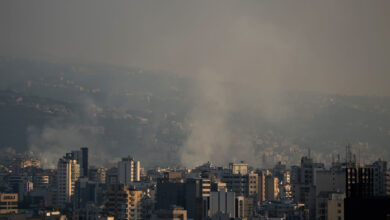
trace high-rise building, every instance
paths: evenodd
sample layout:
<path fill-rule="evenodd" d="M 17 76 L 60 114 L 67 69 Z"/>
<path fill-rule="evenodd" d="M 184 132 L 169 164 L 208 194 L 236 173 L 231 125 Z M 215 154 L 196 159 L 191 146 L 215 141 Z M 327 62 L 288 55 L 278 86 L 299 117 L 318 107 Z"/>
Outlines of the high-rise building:
<path fill-rule="evenodd" d="M 94 181 L 98 183 L 106 183 L 106 173 L 107 169 L 105 168 L 90 168 L 88 172 L 88 176 L 89 180 Z"/>
<path fill-rule="evenodd" d="M 212 217 L 211 218 L 215 215 L 224 214 L 228 216 L 230 218 L 234 218 L 235 216 L 235 193 L 233 192 L 228 192 L 226 188 L 225 188 L 218 191 L 210 193 L 210 202 L 209 217 Z"/>
<path fill-rule="evenodd" d="M 357 167 L 350 167 L 346 168 L 346 197 L 348 198 L 352 197 L 361 198 L 366 198 L 374 196 L 374 168 L 362 167 Z"/>
<path fill-rule="evenodd" d="M 39 189 L 47 189 L 49 186 L 49 175 L 42 173 L 40 173 L 36 175 L 33 178 L 33 180 L 34 188 Z"/>
<path fill-rule="evenodd" d="M 81 173 L 82 177 L 88 177 L 88 168 L 89 170 L 88 164 L 89 166 L 88 161 L 88 148 L 84 147 L 85 148 L 81 148 L 82 160 L 80 164 Z"/>
<path fill-rule="evenodd" d="M 250 196 L 254 196 L 258 194 L 258 183 L 259 179 L 258 178 L 258 174 L 253 172 L 237 172 L 233 173 L 231 169 L 231 172 L 227 172 L 222 175 L 221 181 L 226 183 L 227 189 L 234 192 L 239 196 L 239 195 L 247 197 Z"/>
<path fill-rule="evenodd" d="M 317 176 L 317 171 L 323 170 L 325 169 L 324 164 L 320 163 L 315 163 L 310 156 L 305 156 L 301 158 L 301 163 L 300 167 L 294 166 L 291 172 L 292 188 L 293 198 L 296 203 L 304 203 L 309 207 L 309 211 L 310 219 L 313 220 L 315 219 L 316 211 L 316 187 L 315 187 Z"/>
<path fill-rule="evenodd" d="M 173 206 L 177 206 L 184 207 L 185 205 L 184 183 L 184 180 L 175 178 L 174 179 L 164 178 L 159 178 L 157 182 L 156 203 L 156 210 L 161 209 L 168 210 Z"/>
<path fill-rule="evenodd" d="M 80 166 L 80 177 L 88 177 L 88 148 L 84 147 L 86 148 L 82 148 L 78 151 L 72 151 L 71 153 L 71 157 L 72 155 L 73 159 L 77 160 L 77 161 Z"/>
<path fill-rule="evenodd" d="M 390 196 L 390 171 L 387 171 L 386 174 L 386 196 Z"/>
<path fill-rule="evenodd" d="M 65 156 L 64 158 L 60 158 L 58 162 L 57 169 L 57 198 L 58 202 L 57 203 L 59 207 L 63 208 L 66 204 L 71 202 L 75 187 L 75 182 L 79 179 L 80 175 L 80 166 L 74 158 Z"/>
<path fill-rule="evenodd" d="M 271 175 L 269 175 L 265 177 L 265 200 L 268 201 L 276 200 L 279 192 L 278 178 Z"/>
<path fill-rule="evenodd" d="M 325 220 L 334 220 L 332 219 L 339 220 L 344 220 L 344 205 L 345 193 L 333 192 L 327 192 L 323 191 L 317 196 L 316 200 L 317 202 L 316 213 L 316 219 Z"/>
<path fill-rule="evenodd" d="M 106 172 L 106 184 L 118 184 L 118 168 L 114 167 L 109 169 Z"/>
<path fill-rule="evenodd" d="M 33 182 L 29 180 L 25 180 L 19 183 L 18 195 L 19 201 L 23 201 L 25 199 L 23 198 L 29 195 L 29 194 L 34 188 Z"/>
<path fill-rule="evenodd" d="M 118 162 L 118 181 L 120 184 L 129 185 L 133 182 L 138 181 L 140 181 L 140 162 L 138 161 L 134 161 L 133 157 L 128 156 L 130 157 L 122 158 L 122 161 Z"/>
<path fill-rule="evenodd" d="M 209 179 L 197 178 L 190 178 L 186 180 L 184 187 L 185 199 L 185 205 L 184 207 L 187 211 L 188 218 L 193 218 L 191 219 L 199 220 L 204 219 L 207 215 L 207 211 L 209 206 L 208 204 L 210 195 L 211 187 L 211 183 Z"/>
<path fill-rule="evenodd" d="M 142 215 L 143 209 L 142 211 L 143 206 L 142 201 L 143 194 L 142 190 L 133 189 L 129 186 L 121 185 L 109 185 L 107 189 L 106 200 L 106 204 L 105 204 L 107 216 L 112 216 L 116 219 L 121 220 L 142 220 Z"/>
<path fill-rule="evenodd" d="M 265 172 L 263 171 L 259 171 L 257 172 L 258 176 L 258 200 L 259 204 L 260 204 L 266 200 L 265 197 Z"/>
<path fill-rule="evenodd" d="M 346 174 L 344 169 L 336 169 L 332 168 L 328 170 L 318 170 L 316 173 L 316 180 L 315 184 L 316 188 L 316 195 L 318 195 L 322 192 L 337 192 L 344 193 L 345 191 L 345 182 Z"/>
<path fill-rule="evenodd" d="M 249 219 L 254 216 L 253 215 L 254 206 L 254 202 L 252 197 L 236 196 L 235 201 L 235 218 L 245 219 Z"/>
<path fill-rule="evenodd" d="M 371 165 L 366 166 L 366 167 L 371 168 L 373 168 L 373 173 L 374 171 L 373 178 L 373 185 L 374 195 L 377 196 L 385 196 L 386 194 L 386 180 L 387 162 L 385 161 L 380 160 L 376 161 Z"/>
<path fill-rule="evenodd" d="M 90 179 L 83 177 L 85 178 L 80 178 L 76 181 L 74 197 L 73 202 L 74 200 L 74 211 L 77 215 L 77 219 L 81 220 L 88 219 L 88 215 L 91 215 L 90 211 L 94 211 L 94 207 L 98 207 L 104 203 L 104 196 L 103 192 L 105 189 L 105 185 L 94 181 L 88 180 Z"/>

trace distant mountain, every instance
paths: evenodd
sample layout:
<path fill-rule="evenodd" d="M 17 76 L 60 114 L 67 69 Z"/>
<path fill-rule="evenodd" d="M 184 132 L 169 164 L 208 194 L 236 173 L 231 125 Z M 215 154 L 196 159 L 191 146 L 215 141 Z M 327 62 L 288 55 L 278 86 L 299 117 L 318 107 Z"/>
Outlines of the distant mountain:
<path fill-rule="evenodd" d="M 5 149 L 12 146 L 17 152 L 36 151 L 47 165 L 53 165 L 66 151 L 84 146 L 91 147 L 91 164 L 112 164 L 120 157 L 130 154 L 141 160 L 144 165 L 180 165 L 183 159 L 180 155 L 184 145 L 188 144 L 188 137 L 194 134 L 194 127 L 197 122 L 191 115 L 197 102 L 196 83 L 191 79 L 170 74 L 145 71 L 140 69 L 96 64 L 65 64 L 31 61 L 18 59 L 0 58 L 0 148 Z M 225 123 L 231 137 L 230 147 L 218 151 L 228 160 L 247 160 L 257 166 L 270 166 L 278 160 L 294 163 L 310 148 L 317 160 L 329 162 L 334 154 L 343 154 L 345 145 L 350 142 L 356 151 L 360 151 L 361 158 L 367 161 L 378 158 L 390 159 L 390 151 L 387 146 L 390 142 L 390 97 L 372 97 L 333 95 L 303 92 L 294 92 L 283 95 L 280 107 L 283 117 L 270 118 L 245 108 L 229 111 Z M 241 154 L 237 149 L 250 152 Z"/>

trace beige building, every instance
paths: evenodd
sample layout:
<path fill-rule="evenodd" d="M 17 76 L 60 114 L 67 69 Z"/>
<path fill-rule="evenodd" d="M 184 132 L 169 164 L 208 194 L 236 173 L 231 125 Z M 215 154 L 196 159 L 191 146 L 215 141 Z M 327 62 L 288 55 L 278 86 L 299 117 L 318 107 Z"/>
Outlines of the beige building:
<path fill-rule="evenodd" d="M 0 196 L 0 214 L 5 214 L 18 213 L 18 194 L 14 193 L 1 193 Z"/>
<path fill-rule="evenodd" d="M 142 206 L 143 208 L 142 200 L 143 194 L 142 190 L 131 189 L 129 186 L 119 185 L 110 185 L 107 190 L 107 194 L 106 195 L 107 201 L 105 205 L 106 207 L 106 211 L 109 216 L 113 216 L 115 219 L 122 220 L 141 220 L 143 212 Z"/>
<path fill-rule="evenodd" d="M 241 163 L 229 163 L 229 169 L 231 170 L 232 174 L 239 174 L 243 175 L 248 174 L 248 164 L 243 162 L 242 160 Z"/>
<path fill-rule="evenodd" d="M 344 203 L 345 195 L 344 193 L 330 192 L 321 192 L 317 198 L 316 215 L 316 219 L 323 220 L 343 220 L 344 218 Z"/>

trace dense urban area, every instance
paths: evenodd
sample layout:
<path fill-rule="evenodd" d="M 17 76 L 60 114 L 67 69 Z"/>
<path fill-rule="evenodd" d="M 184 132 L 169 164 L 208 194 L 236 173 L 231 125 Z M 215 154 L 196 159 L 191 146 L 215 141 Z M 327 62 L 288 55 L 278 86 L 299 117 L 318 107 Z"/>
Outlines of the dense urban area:
<path fill-rule="evenodd" d="M 209 162 L 192 169 L 184 168 L 157 167 L 150 169 L 142 168 L 142 162 L 130 156 L 124 157 L 113 167 L 89 167 L 89 151 L 86 147 L 69 152 L 58 160 L 56 169 L 41 169 L 40 160 L 26 156 L 11 158 L 6 161 L 2 161 L 0 175 L 1 184 L 0 207 L 0 214 L 11 219 L 127 219 L 131 220 L 164 219 L 224 220 L 233 219 L 271 220 L 357 219 L 359 209 L 372 209 L 370 216 L 378 220 L 389 214 L 381 209 L 388 207 L 390 190 L 390 173 L 387 169 L 387 162 L 379 160 L 371 164 L 360 164 L 356 155 L 352 153 L 351 145 L 347 145 L 343 159 L 336 154 L 330 167 L 325 167 L 323 163 L 318 163 L 311 158 L 309 150 L 307 155 L 301 158 L 301 164 L 288 167 L 279 161 L 272 169 L 262 169 L 252 164 L 248 164 L 243 161 L 230 163 L 226 166 L 218 167 Z"/>

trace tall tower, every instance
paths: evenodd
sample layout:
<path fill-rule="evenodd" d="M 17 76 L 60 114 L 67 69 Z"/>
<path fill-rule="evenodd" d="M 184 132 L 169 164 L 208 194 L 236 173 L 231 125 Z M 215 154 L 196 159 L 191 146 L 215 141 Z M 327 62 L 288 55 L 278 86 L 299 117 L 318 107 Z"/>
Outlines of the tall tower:
<path fill-rule="evenodd" d="M 78 151 L 72 151 L 71 154 L 73 158 L 73 159 L 77 160 L 77 161 L 80 166 L 80 176 L 83 177 L 88 177 L 88 148 L 84 147 L 86 148 L 82 148 Z"/>
<path fill-rule="evenodd" d="M 136 181 L 140 181 L 140 163 L 139 161 L 135 161 L 132 157 L 129 156 L 125 158 L 122 158 L 122 161 L 118 162 L 118 181 L 120 184 L 129 185 L 133 182 Z"/>
<path fill-rule="evenodd" d="M 76 162 L 78 161 L 74 159 L 68 155 L 64 157 L 59 159 L 57 167 L 57 193 L 58 205 L 60 208 L 64 208 L 66 204 L 71 202 L 75 187 L 75 182 L 79 179 L 80 175 L 80 165 Z"/>

